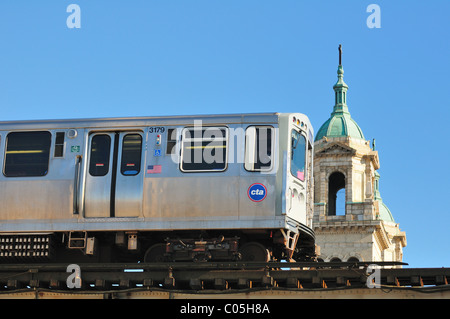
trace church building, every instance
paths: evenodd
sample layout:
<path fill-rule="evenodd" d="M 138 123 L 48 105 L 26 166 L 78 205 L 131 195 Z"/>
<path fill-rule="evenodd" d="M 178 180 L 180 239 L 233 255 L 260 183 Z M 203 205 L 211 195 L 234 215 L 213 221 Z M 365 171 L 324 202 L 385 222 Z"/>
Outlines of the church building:
<path fill-rule="evenodd" d="M 375 149 L 375 145 L 365 138 L 362 130 L 351 116 L 347 104 L 347 93 L 348 87 L 344 80 L 344 71 L 341 63 L 342 55 L 341 46 L 339 46 L 339 64 L 337 72 L 338 78 L 337 82 L 333 87 L 335 95 L 335 104 L 330 117 L 319 129 L 316 136 L 314 146 L 314 207 L 313 226 L 316 236 L 316 243 L 320 248 L 319 261 L 402 261 L 403 255 L 403 249 L 406 245 L 406 235 L 400 229 L 389 209 L 383 201 L 380 192 L 380 175 L 377 171 L 380 167 L 379 155 Z"/>

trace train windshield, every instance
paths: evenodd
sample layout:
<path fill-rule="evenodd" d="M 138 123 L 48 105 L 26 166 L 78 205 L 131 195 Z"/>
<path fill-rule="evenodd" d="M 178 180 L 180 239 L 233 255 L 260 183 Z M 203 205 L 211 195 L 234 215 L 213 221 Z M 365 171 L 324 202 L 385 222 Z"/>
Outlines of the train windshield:
<path fill-rule="evenodd" d="M 306 180 L 305 179 L 305 166 L 306 140 L 304 136 L 299 132 L 295 130 L 292 130 L 291 139 L 291 174 L 302 181 Z"/>

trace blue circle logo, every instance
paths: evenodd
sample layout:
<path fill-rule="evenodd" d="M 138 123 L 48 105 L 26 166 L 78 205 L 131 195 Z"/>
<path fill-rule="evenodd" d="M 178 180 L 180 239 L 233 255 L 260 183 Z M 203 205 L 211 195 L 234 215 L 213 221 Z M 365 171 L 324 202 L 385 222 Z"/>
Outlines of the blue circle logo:
<path fill-rule="evenodd" d="M 250 199 L 251 200 L 255 202 L 259 202 L 263 201 L 266 197 L 267 195 L 267 191 L 266 187 L 262 184 L 258 183 L 253 183 L 248 189 L 248 196 Z"/>

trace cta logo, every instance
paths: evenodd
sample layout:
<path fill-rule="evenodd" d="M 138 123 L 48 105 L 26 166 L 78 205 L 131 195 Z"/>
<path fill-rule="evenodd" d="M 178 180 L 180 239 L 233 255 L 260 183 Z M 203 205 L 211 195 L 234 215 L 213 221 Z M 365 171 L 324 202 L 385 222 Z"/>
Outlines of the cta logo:
<path fill-rule="evenodd" d="M 250 199 L 251 200 L 255 202 L 259 202 L 263 201 L 266 197 L 267 195 L 267 191 L 266 187 L 262 184 L 258 183 L 253 183 L 248 189 L 248 196 Z"/>

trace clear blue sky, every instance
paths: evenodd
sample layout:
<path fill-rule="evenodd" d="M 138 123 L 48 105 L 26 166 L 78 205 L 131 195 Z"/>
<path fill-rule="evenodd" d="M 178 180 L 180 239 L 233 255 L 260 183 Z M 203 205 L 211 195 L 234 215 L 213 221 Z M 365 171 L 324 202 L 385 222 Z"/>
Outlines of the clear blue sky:
<path fill-rule="evenodd" d="M 0 29 L 2 49 L 0 53 L 0 102 L 1 120 L 41 119 L 253 112 L 302 112 L 309 116 L 316 130 L 330 115 L 334 103 L 333 84 L 337 81 L 338 43 L 342 43 L 345 81 L 349 86 L 348 103 L 351 114 L 363 130 L 366 139 L 376 138 L 381 164 L 381 196 L 407 236 L 408 245 L 404 251 L 404 260 L 412 267 L 433 267 L 450 266 L 450 204 L 450 150 L 448 137 L 450 114 L 450 0 L 417 1 L 345 0 L 340 1 L 260 0 L 196 0 L 136 1 L 48 0 L 32 1 L 18 0 L 0 2 Z M 68 29 L 66 7 L 72 3 L 78 4 L 81 10 L 81 29 Z M 367 28 L 367 6 L 372 3 L 379 4 L 381 11 L 381 29 Z"/>

